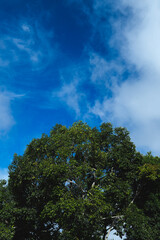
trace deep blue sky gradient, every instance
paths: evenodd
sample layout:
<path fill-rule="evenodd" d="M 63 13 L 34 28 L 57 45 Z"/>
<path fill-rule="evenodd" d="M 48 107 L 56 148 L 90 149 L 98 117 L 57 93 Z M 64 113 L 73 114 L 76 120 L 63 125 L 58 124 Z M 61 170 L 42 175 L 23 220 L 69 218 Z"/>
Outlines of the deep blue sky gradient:
<path fill-rule="evenodd" d="M 6 168 L 12 160 L 14 153 L 23 154 L 26 146 L 33 138 L 40 137 L 42 133 L 49 133 L 52 127 L 57 123 L 63 124 L 70 127 L 74 121 L 83 120 L 93 127 L 101 125 L 102 119 L 91 110 L 96 105 L 97 101 L 101 102 L 105 99 L 111 99 L 114 93 L 113 89 L 114 81 L 117 86 L 124 82 L 130 77 L 138 76 L 136 66 L 128 63 L 121 56 L 119 49 L 122 39 L 113 38 L 116 34 L 115 30 L 118 23 L 122 32 L 125 27 L 126 23 L 132 12 L 129 7 L 121 10 L 113 5 L 113 2 L 109 0 L 104 1 L 80 0 L 37 0 L 32 1 L 16 0 L 0 0 L 0 90 L 2 97 L 0 95 L 0 101 L 4 101 L 4 109 L 0 106 L 0 114 L 3 122 L 6 117 L 10 122 L 0 128 L 0 168 Z M 108 114 L 105 119 L 110 122 L 110 115 Z M 3 112 L 7 112 L 5 117 Z"/>
<path fill-rule="evenodd" d="M 30 142 L 32 138 L 40 137 L 43 132 L 48 133 L 52 127 L 57 123 L 65 124 L 69 127 L 73 122 L 82 118 L 82 116 L 77 117 L 72 109 L 67 109 L 65 103 L 60 101 L 56 98 L 52 100 L 52 91 L 59 89 L 63 83 L 72 81 L 72 72 L 81 69 L 79 75 L 83 74 L 83 70 L 86 76 L 88 70 L 84 67 L 86 54 L 84 50 L 86 45 L 89 44 L 92 33 L 92 28 L 85 14 L 82 10 L 79 4 L 70 4 L 66 1 L 13 1 L 0 1 L 0 32 L 2 41 L 5 39 L 7 50 L 2 47 L 0 53 L 3 61 L 9 61 L 8 66 L 1 66 L 0 71 L 0 81 L 2 92 L 7 91 L 23 96 L 10 101 L 10 110 L 15 122 L 15 124 L 1 133 L 0 144 L 1 148 L 0 153 L 0 168 L 7 167 L 12 159 L 14 153 L 23 154 L 26 145 Z M 34 64 L 30 60 L 27 52 L 16 48 L 13 43 L 12 39 L 19 39 L 23 41 L 22 45 L 28 41 L 34 41 L 28 46 L 33 52 L 40 50 L 43 54 L 39 62 Z M 92 101 L 97 90 L 88 82 L 83 82 L 79 86 L 85 95 L 88 94 L 88 98 Z M 23 24 L 29 26 L 32 32 L 24 32 L 22 29 Z M 16 61 L 14 58 L 14 53 L 20 59 Z M 63 73 L 63 80 L 59 77 Z M 96 43 L 98 46 L 98 40 L 96 39 Z"/>

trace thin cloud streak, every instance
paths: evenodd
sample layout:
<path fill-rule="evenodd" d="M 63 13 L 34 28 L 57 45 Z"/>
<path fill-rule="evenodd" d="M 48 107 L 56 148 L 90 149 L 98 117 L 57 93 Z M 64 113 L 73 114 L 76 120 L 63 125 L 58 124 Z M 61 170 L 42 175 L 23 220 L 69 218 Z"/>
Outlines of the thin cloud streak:
<path fill-rule="evenodd" d="M 28 24 L 26 23 L 25 19 L 21 20 L 16 20 L 11 23 L 11 22 L 2 25 L 0 29 L 1 34 L 0 49 L 0 67 L 5 67 L 13 68 L 16 66 L 28 66 L 31 72 L 35 70 L 38 71 L 47 67 L 54 58 L 56 54 L 57 48 L 56 44 L 53 43 L 54 47 L 50 45 L 51 38 L 53 37 L 53 33 L 47 32 L 35 21 L 34 25 Z M 2 31 L 4 27 L 5 31 Z"/>
<path fill-rule="evenodd" d="M 26 73 L 30 75 L 35 72 L 40 72 L 50 65 L 53 61 L 55 57 L 57 49 L 57 44 L 52 42 L 53 45 L 51 47 L 51 38 L 53 41 L 53 34 L 51 31 L 47 31 L 36 20 L 31 23 L 30 24 L 29 19 L 21 17 L 17 19 L 8 20 L 8 22 L 2 22 L 0 29 L 1 38 L 0 41 L 0 71 L 1 75 L 0 82 L 0 135 L 3 135 L 9 131 L 14 125 L 18 120 L 13 119 L 14 113 L 10 102 L 15 101 L 15 100 L 24 96 L 24 95 L 13 93 L 17 91 L 15 88 L 14 83 L 23 88 L 18 89 L 18 92 L 25 92 L 25 86 L 27 79 L 25 79 Z M 5 91 L 2 90 L 4 87 Z"/>
<path fill-rule="evenodd" d="M 14 101 L 19 98 L 23 97 L 25 95 L 19 95 L 11 92 L 3 91 L 1 89 L 0 94 L 0 136 L 4 135 L 5 134 L 9 131 L 12 126 L 16 123 L 13 116 L 11 109 L 11 102 Z"/>

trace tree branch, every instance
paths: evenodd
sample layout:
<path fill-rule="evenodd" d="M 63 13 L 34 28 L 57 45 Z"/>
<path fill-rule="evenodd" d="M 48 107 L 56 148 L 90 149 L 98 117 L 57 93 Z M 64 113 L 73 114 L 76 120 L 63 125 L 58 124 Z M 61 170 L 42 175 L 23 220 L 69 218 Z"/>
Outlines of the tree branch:
<path fill-rule="evenodd" d="M 140 186 L 140 183 L 138 186 L 134 197 L 128 206 L 129 206 L 134 203 L 135 200 L 140 193 L 140 192 L 142 188 L 142 186 Z"/>

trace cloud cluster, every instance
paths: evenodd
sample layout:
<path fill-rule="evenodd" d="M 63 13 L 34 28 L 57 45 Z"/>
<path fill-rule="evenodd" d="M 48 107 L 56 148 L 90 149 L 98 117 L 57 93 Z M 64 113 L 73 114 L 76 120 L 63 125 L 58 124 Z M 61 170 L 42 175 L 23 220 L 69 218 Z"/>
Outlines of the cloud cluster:
<path fill-rule="evenodd" d="M 120 63 L 117 59 L 112 60 L 112 65 L 102 57 L 100 57 L 95 66 L 93 72 L 94 76 L 98 76 L 100 80 L 105 71 L 106 77 L 106 83 L 108 82 L 107 75 L 111 69 L 109 68 L 115 69 L 114 64 L 116 67 L 118 62 L 121 70 L 117 75 L 121 78 L 126 69 L 131 70 L 130 74 L 119 83 L 111 86 L 112 90 L 112 98 L 106 95 L 101 102 L 97 97 L 97 99 L 94 106 L 89 110 L 94 114 L 100 117 L 101 121 L 111 121 L 117 125 L 122 125 L 127 127 L 131 132 L 132 138 L 140 149 L 152 150 L 156 154 L 160 154 L 160 111 L 159 107 L 160 103 L 160 96 L 159 92 L 160 86 L 160 19 L 160 4 L 158 0 L 150 1 L 127 1 L 123 0 L 115 9 L 126 15 L 128 10 L 131 13 L 128 17 L 126 23 L 125 23 L 119 19 L 112 22 L 115 34 L 112 37 L 111 44 L 119 47 L 119 57 L 125 64 Z"/>

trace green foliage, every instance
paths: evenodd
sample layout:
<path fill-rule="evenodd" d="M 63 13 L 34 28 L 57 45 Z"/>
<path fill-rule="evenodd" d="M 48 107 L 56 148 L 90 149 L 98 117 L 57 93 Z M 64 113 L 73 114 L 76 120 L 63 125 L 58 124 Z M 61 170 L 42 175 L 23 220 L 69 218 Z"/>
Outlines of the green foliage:
<path fill-rule="evenodd" d="M 158 157 L 154 157 L 150 154 L 152 153 L 148 153 L 144 158 L 143 162 L 145 163 L 139 168 L 140 170 L 140 175 L 142 179 L 143 177 L 154 181 L 158 179 L 160 179 L 160 159 Z"/>
<path fill-rule="evenodd" d="M 7 185 L 5 180 L 1 180 L 0 183 L 0 239 L 6 240 L 10 240 L 13 238 L 14 232 L 14 216 L 13 212 L 14 204 L 9 193 Z"/>
<path fill-rule="evenodd" d="M 9 182 L 7 188 L 2 187 L 1 192 L 5 190 L 9 193 L 10 199 L 2 208 L 4 212 L 11 213 L 11 220 L 8 231 L 5 224 L 5 218 L 2 222 L 1 232 L 6 234 L 9 230 L 11 238 L 5 239 L 16 239 L 27 240 L 37 239 L 76 240 L 101 239 L 105 240 L 109 229 L 115 229 L 121 237 L 125 232 L 127 240 L 160 239 L 160 213 L 160 176 L 160 162 L 158 157 L 154 157 L 150 154 L 143 156 L 136 151 L 134 144 L 130 141 L 129 132 L 124 128 L 113 128 L 110 123 L 103 123 L 99 129 L 95 128 L 91 128 L 86 124 L 80 121 L 75 123 L 69 128 L 57 124 L 51 131 L 49 136 L 44 134 L 38 139 L 33 139 L 22 156 L 15 155 L 12 163 L 9 168 Z M 6 195 L 4 199 L 8 199 Z M 10 210 L 6 210 L 7 206 Z"/>

